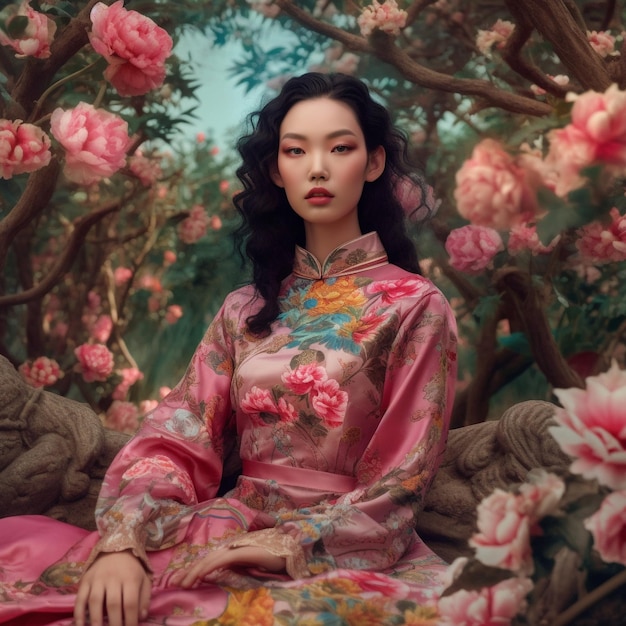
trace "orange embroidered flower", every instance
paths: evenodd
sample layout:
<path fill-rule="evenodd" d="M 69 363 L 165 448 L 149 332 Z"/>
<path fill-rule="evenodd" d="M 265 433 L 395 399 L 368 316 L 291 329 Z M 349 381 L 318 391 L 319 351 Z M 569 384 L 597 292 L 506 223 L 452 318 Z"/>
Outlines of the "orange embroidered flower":
<path fill-rule="evenodd" d="M 274 606 L 274 601 L 267 589 L 263 588 L 242 591 L 234 589 L 230 592 L 228 604 L 223 614 L 216 620 L 216 624 L 227 626 L 273 626 L 274 622 L 273 610 Z"/>
<path fill-rule="evenodd" d="M 321 315 L 335 313 L 353 307 L 362 307 L 367 300 L 359 288 L 355 285 L 353 277 L 340 277 L 332 281 L 325 281 L 321 280 L 315 281 L 307 293 L 305 299 L 305 307 L 310 315 Z"/>

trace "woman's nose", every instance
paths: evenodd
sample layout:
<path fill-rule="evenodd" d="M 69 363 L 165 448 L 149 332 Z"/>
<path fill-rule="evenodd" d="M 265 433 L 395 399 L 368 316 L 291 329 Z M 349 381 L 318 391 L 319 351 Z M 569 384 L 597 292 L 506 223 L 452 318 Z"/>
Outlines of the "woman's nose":
<path fill-rule="evenodd" d="M 319 180 L 317 179 L 326 180 L 328 177 L 328 172 L 323 155 L 319 154 L 312 154 L 311 159 L 309 173 L 309 179 L 312 180 Z"/>

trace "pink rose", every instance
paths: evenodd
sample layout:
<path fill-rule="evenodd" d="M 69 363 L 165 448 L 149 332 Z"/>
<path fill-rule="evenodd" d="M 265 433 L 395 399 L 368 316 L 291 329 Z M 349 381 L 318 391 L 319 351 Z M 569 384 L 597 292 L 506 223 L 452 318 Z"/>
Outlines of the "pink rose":
<path fill-rule="evenodd" d="M 347 392 L 340 390 L 339 383 L 333 379 L 328 379 L 316 385 L 311 394 L 311 403 L 314 410 L 322 419 L 328 428 L 335 428 L 342 425 L 344 416 L 347 408 L 348 398 Z"/>
<path fill-rule="evenodd" d="M 91 104 L 80 102 L 75 108 L 65 111 L 58 107 L 51 115 L 51 132 L 64 148 L 66 152 L 64 172 L 68 179 L 75 183 L 89 185 L 110 176 L 124 166 L 126 159 L 126 152 L 130 144 L 127 123 L 116 115 L 101 109 L 94 108 Z"/>
<path fill-rule="evenodd" d="M 384 0 L 382 4 L 376 0 L 369 6 L 364 8 L 357 21 L 361 34 L 365 37 L 369 36 L 376 29 L 391 35 L 399 35 L 401 29 L 405 27 L 408 15 L 406 11 L 399 9 L 396 0 Z"/>
<path fill-rule="evenodd" d="M 626 427 L 624 423 L 624 406 L 626 406 L 626 371 L 620 370 L 615 359 L 609 370 L 599 375 L 586 378 L 586 388 L 557 389 L 553 391 L 564 408 L 557 407 L 554 417 L 558 425 L 549 429 L 563 451 L 575 459 L 569 468 L 572 473 L 581 475 L 587 479 L 597 479 L 599 483 L 615 490 L 626 489 Z"/>
<path fill-rule="evenodd" d="M 583 261 L 600 264 L 626 260 L 626 216 L 622 216 L 617 208 L 613 207 L 610 212 L 611 223 L 607 225 L 595 221 L 585 225 L 577 231 L 579 238 L 576 242 L 576 246 Z"/>
<path fill-rule="evenodd" d="M 295 369 L 285 373 L 281 376 L 281 380 L 284 382 L 288 389 L 299 395 L 303 395 L 309 393 L 314 387 L 327 379 L 327 374 L 324 368 L 320 367 L 317 363 L 309 363 L 304 365 L 300 365 Z"/>
<path fill-rule="evenodd" d="M 626 566 L 626 491 L 620 490 L 609 494 L 603 501 L 598 511 L 584 522 L 585 528 L 591 532 L 594 540 L 594 547 L 604 562 L 611 563 L 619 563 Z"/>
<path fill-rule="evenodd" d="M 50 145 L 50 139 L 40 128 L 32 124 L 24 123 L 20 120 L 11 121 L 4 119 L 0 119 L 0 176 L 5 179 L 9 179 L 14 175 L 35 171 L 49 164 L 51 158 Z"/>
<path fill-rule="evenodd" d="M 615 37 L 611 35 L 609 31 L 587 31 L 587 39 L 594 51 L 602 57 L 607 57 L 615 51 Z"/>
<path fill-rule="evenodd" d="M 372 295 L 381 294 L 383 303 L 390 304 L 407 297 L 416 296 L 423 286 L 423 282 L 415 279 L 395 279 L 397 280 L 376 281 L 369 284 L 366 288 L 366 293 Z"/>
<path fill-rule="evenodd" d="M 163 84 L 165 77 L 165 61 L 171 54 L 173 43 L 168 33 L 157 25 L 149 18 L 135 11 L 124 9 L 122 0 L 117 0 L 110 7 L 99 1 L 91 11 L 92 30 L 88 35 L 93 48 L 106 59 L 109 65 L 104 75 L 122 97 L 143 95 Z"/>
<path fill-rule="evenodd" d="M 142 372 L 138 368 L 133 367 L 129 368 L 125 368 L 117 372 L 121 375 L 122 379 L 118 384 L 114 390 L 112 396 L 114 400 L 124 400 L 131 386 L 140 380 L 142 380 L 144 376 Z"/>
<path fill-rule="evenodd" d="M 478 273 L 487 268 L 492 267 L 493 259 L 497 253 L 505 249 L 501 238 L 497 231 L 491 228 L 482 226 L 467 225 L 451 231 L 445 243 L 445 248 L 450 257 L 450 263 L 454 268 L 467 273 Z"/>
<path fill-rule="evenodd" d="M 532 581 L 527 578 L 510 578 L 500 582 L 493 586 L 471 591 L 462 589 L 454 593 L 440 598 L 438 604 L 440 619 L 437 626 L 505 626 L 511 622 L 515 616 L 525 611 L 527 606 L 526 597 L 533 587 Z"/>
<path fill-rule="evenodd" d="M 559 234 L 546 246 L 541 243 L 538 235 L 536 226 L 530 226 L 526 224 L 521 224 L 512 227 L 509 236 L 507 247 L 508 251 L 511 256 L 515 256 L 524 251 L 529 251 L 534 256 L 541 254 L 549 254 L 555 247 L 561 238 Z"/>
<path fill-rule="evenodd" d="M 489 30 L 479 30 L 476 39 L 476 45 L 479 51 L 490 58 L 492 48 L 495 46 L 501 50 L 506 44 L 515 27 L 513 23 L 509 21 L 498 19 Z"/>
<path fill-rule="evenodd" d="M 89 344 L 85 343 L 77 347 L 74 352 L 79 362 L 83 378 L 86 382 L 101 381 L 105 381 L 113 371 L 114 365 L 113 355 L 104 344 Z"/>
<path fill-rule="evenodd" d="M 129 434 L 133 434 L 139 426 L 139 409 L 132 403 L 118 400 L 114 400 L 105 415 L 105 427 Z"/>
<path fill-rule="evenodd" d="M 150 187 L 162 177 L 163 173 L 160 163 L 154 158 L 149 158 L 143 155 L 140 151 L 136 151 L 135 154 L 128 159 L 129 167 L 130 171 L 139 179 L 143 186 Z"/>
<path fill-rule="evenodd" d="M 524 500 L 519 496 L 496 488 L 492 493 L 481 501 L 477 508 L 478 517 L 477 521 L 478 531 L 469 540 L 469 545 L 475 548 L 476 558 L 486 565 L 506 569 L 525 574 L 531 574 L 534 568 L 530 544 L 530 520 L 523 510 Z"/>
<path fill-rule="evenodd" d="M 187 244 L 193 244 L 205 236 L 210 222 L 210 219 L 203 206 L 199 204 L 192 206 L 188 216 L 181 221 L 178 227 L 178 233 L 180 240 Z"/>
<path fill-rule="evenodd" d="M 530 471 L 526 482 L 521 485 L 519 489 L 520 499 L 520 511 L 529 516 L 531 524 L 538 521 L 547 515 L 555 513 L 562 498 L 565 492 L 565 483 L 561 478 L 541 468 L 537 468 Z"/>
<path fill-rule="evenodd" d="M 538 212 L 538 204 L 535 191 L 540 182 L 534 171 L 524 168 L 505 151 L 500 143 L 492 139 L 485 139 L 475 146 L 470 159 L 466 160 L 456 175 L 456 186 L 454 194 L 459 214 L 473 224 L 502 230 L 506 230 L 516 224 L 532 221 Z"/>
<path fill-rule="evenodd" d="M 27 24 L 18 37 L 12 38 L 0 28 L 0 45 L 10 45 L 17 53 L 15 57 L 33 57 L 43 59 L 50 57 L 50 47 L 56 31 L 56 23 L 44 14 L 36 11 L 29 6 L 29 1 L 24 0 L 17 10 L 14 6 L 9 9 L 9 16 L 5 12 L 6 28 L 17 17 L 27 17 Z"/>
<path fill-rule="evenodd" d="M 42 387 L 52 385 L 65 375 L 61 370 L 59 364 L 54 360 L 43 356 L 35 359 L 32 363 L 27 361 L 21 364 L 18 369 L 19 372 L 27 383 L 35 387 Z"/>

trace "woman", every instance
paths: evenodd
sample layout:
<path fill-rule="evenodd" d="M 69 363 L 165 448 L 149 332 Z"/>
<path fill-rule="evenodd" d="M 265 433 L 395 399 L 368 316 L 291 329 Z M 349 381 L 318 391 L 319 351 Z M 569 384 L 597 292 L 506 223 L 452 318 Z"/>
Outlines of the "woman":
<path fill-rule="evenodd" d="M 253 115 L 253 131 L 239 142 L 241 192 L 234 201 L 243 219 L 239 234 L 253 266 L 253 283 L 231 293 L 211 324 L 180 383 L 142 423 L 141 429 L 115 458 L 104 481 L 97 509 L 98 534 L 35 516 L 2 521 L 0 528 L 13 552 L 1 574 L 5 601 L 0 607 L 0 622 L 24 614 L 28 624 L 62 624 L 73 606 L 76 626 L 100 626 L 106 614 L 110 625 L 215 623 L 219 624 L 328 623 L 339 616 L 353 623 L 406 623 L 433 620 L 443 563 L 423 544 L 414 531 L 419 506 L 443 454 L 454 390 L 456 343 L 454 318 L 443 295 L 421 275 L 395 191 L 409 175 L 404 137 L 393 128 L 387 111 L 373 100 L 362 82 L 348 76 L 308 74 L 288 81 L 278 96 Z M 238 465 L 240 474 L 232 490 L 218 497 L 220 480 Z M 50 543 L 36 565 L 28 560 L 36 545 Z M 66 616 L 57 622 L 54 611 Z"/>

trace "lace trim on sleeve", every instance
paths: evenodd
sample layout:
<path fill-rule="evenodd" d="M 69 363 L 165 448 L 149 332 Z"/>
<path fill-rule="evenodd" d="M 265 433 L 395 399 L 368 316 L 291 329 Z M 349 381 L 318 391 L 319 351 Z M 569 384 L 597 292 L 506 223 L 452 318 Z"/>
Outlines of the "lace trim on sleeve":
<path fill-rule="evenodd" d="M 233 542 L 228 544 L 228 548 L 237 548 L 247 546 L 251 546 L 263 548 L 275 556 L 285 558 L 286 562 L 286 572 L 293 579 L 305 578 L 310 576 L 304 553 L 300 544 L 291 536 L 281 532 L 275 528 L 269 528 L 248 533 L 236 538 Z"/>
<path fill-rule="evenodd" d="M 93 548 L 85 563 L 84 572 L 89 568 L 100 554 L 107 553 L 121 552 L 126 550 L 130 550 L 134 556 L 138 558 L 148 573 L 152 575 L 152 570 L 149 563 L 146 551 L 144 546 L 131 530 L 124 531 L 118 528 L 113 534 L 102 537 L 100 539 Z"/>

